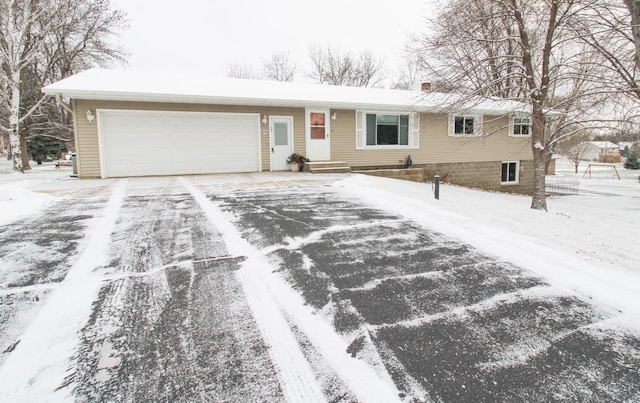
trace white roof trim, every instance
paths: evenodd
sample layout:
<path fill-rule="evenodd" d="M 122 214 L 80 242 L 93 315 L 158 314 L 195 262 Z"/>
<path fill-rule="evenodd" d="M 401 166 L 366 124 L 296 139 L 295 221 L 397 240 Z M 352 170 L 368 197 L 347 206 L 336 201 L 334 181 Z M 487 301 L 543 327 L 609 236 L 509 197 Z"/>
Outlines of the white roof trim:
<path fill-rule="evenodd" d="M 440 112 L 461 99 L 461 95 L 414 91 L 336 86 L 302 83 L 287 83 L 272 81 L 155 74 L 129 71 L 90 69 L 42 88 L 46 95 L 60 95 L 73 99 L 125 101 L 190 103 L 290 107 L 318 107 L 340 109 L 374 109 L 394 111 Z M 526 105 L 514 101 L 484 99 L 472 103 L 466 100 L 467 107 L 458 109 L 467 109 L 482 113 L 502 113 L 527 111 Z"/>

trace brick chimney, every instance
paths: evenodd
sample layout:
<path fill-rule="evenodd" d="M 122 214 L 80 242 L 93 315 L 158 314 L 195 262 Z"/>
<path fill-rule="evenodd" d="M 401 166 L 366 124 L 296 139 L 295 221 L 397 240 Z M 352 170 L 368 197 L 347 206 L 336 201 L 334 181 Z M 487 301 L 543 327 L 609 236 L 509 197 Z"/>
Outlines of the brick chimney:
<path fill-rule="evenodd" d="M 431 91 L 431 83 L 427 82 L 423 82 L 421 85 L 421 90 L 424 91 Z"/>

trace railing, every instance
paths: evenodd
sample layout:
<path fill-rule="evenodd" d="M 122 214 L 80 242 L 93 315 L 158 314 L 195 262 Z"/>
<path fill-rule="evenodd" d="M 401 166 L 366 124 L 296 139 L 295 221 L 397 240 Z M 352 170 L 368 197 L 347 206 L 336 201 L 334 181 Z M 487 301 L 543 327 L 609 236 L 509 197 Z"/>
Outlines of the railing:
<path fill-rule="evenodd" d="M 579 191 L 579 182 L 575 180 L 567 179 L 547 179 L 546 184 L 545 190 L 547 194 L 552 195 L 578 195 Z"/>

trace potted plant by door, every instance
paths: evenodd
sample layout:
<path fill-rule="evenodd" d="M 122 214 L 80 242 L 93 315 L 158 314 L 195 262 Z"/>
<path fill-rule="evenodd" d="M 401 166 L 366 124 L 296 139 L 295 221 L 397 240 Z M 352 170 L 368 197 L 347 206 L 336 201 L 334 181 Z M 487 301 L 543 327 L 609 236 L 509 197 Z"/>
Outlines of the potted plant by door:
<path fill-rule="evenodd" d="M 309 159 L 308 159 L 299 153 L 292 153 L 287 159 L 286 161 L 289 166 L 291 171 L 293 172 L 297 172 L 301 171 L 304 166 L 304 163 L 309 161 Z"/>

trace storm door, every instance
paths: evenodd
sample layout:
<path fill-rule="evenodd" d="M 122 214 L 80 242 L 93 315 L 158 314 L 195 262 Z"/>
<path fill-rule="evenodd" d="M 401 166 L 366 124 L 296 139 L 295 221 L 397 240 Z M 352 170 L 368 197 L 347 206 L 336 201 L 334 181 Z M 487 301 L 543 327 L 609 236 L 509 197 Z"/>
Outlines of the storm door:
<path fill-rule="evenodd" d="M 270 135 L 271 157 L 271 171 L 277 171 L 288 170 L 289 167 L 286 161 L 289 156 L 293 153 L 293 117 L 270 117 Z"/>

